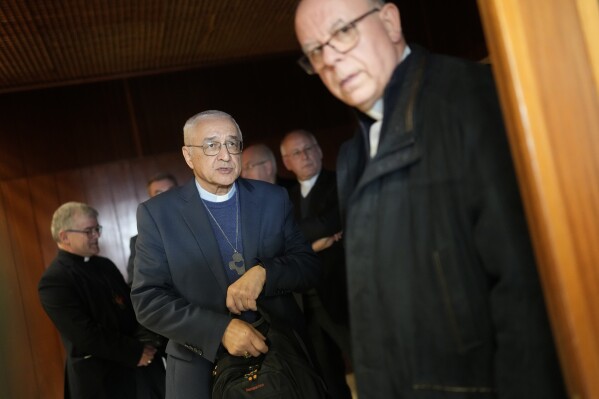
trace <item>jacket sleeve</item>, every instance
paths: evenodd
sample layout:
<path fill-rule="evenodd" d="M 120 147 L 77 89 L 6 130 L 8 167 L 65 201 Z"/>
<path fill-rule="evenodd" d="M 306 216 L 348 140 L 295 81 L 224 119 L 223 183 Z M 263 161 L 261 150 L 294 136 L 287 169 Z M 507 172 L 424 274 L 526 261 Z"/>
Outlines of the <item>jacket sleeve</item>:
<path fill-rule="evenodd" d="M 331 179 L 324 182 L 324 184 L 331 183 L 325 189 L 321 196 L 314 200 L 319 201 L 318 213 L 302 219 L 299 223 L 300 228 L 310 243 L 318 239 L 329 236 L 341 231 L 340 213 L 338 204 L 336 183 L 335 179 Z"/>
<path fill-rule="evenodd" d="M 322 269 L 320 260 L 314 252 L 296 222 L 294 217 L 292 205 L 286 192 L 285 195 L 279 196 L 283 213 L 282 229 L 284 238 L 284 253 L 279 256 L 271 257 L 259 257 L 258 260 L 267 270 L 265 287 L 263 291 L 264 295 L 268 296 L 291 292 L 303 292 L 315 287 L 319 282 L 322 275 Z"/>

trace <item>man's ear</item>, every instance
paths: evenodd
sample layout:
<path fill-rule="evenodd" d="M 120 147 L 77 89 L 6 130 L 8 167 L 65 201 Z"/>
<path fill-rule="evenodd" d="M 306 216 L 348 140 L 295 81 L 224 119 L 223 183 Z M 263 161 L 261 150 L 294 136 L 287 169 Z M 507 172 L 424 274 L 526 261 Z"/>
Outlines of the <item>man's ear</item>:
<path fill-rule="evenodd" d="M 386 3 L 379 12 L 379 17 L 383 23 L 384 28 L 393 43 L 399 43 L 402 39 L 402 34 L 400 14 L 398 7 L 393 3 Z"/>
<path fill-rule="evenodd" d="M 182 149 L 182 153 L 185 160 L 185 161 L 190 168 L 193 169 L 193 164 L 191 159 L 191 155 L 189 147 L 185 146 L 183 146 Z"/>
<path fill-rule="evenodd" d="M 61 244 L 68 244 L 69 240 L 68 239 L 68 235 L 66 231 L 60 231 L 58 235 L 59 240 Z"/>

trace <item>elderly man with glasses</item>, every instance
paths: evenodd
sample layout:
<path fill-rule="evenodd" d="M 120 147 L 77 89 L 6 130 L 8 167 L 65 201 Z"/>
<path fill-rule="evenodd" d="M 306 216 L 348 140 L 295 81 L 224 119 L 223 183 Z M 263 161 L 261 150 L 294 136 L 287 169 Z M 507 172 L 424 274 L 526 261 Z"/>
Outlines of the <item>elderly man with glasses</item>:
<path fill-rule="evenodd" d="M 301 0 L 295 15 L 295 31 L 305 56 L 299 62 L 309 74 L 317 74 L 332 94 L 356 110 L 360 124 L 358 134 L 340 148 L 337 167 L 340 206 L 345 222 L 344 236 L 347 265 L 353 362 L 360 399 L 401 398 L 564 398 L 565 394 L 539 280 L 492 75 L 488 66 L 430 53 L 420 47 L 406 44 L 397 5 L 377 0 Z"/>
<path fill-rule="evenodd" d="M 202 112 L 190 118 L 184 126 L 182 154 L 195 176 L 188 183 L 150 199 L 139 205 L 137 215 L 138 235 L 132 298 L 138 318 L 144 326 L 170 339 L 167 348 L 167 398 L 187 398 L 210 399 L 213 364 L 219 355 L 226 354 L 247 358 L 260 356 L 268 351 L 268 344 L 257 323 L 259 319 L 258 306 L 276 320 L 305 337 L 305 328 L 302 314 L 292 295 L 294 291 L 305 291 L 317 285 L 321 275 L 320 262 L 293 219 L 293 209 L 285 188 L 261 181 L 239 178 L 243 145 L 241 130 L 233 117 L 222 111 L 211 110 Z"/>
<path fill-rule="evenodd" d="M 242 153 L 242 166 L 241 177 L 248 179 L 261 180 L 288 188 L 294 185 L 294 180 L 281 177 L 277 175 L 277 163 L 274 152 L 265 144 L 260 143 L 251 145 L 245 148 Z"/>
<path fill-rule="evenodd" d="M 99 256 L 99 241 L 103 228 L 98 223 L 98 212 L 87 204 L 76 202 L 69 202 L 60 206 L 54 213 L 51 224 L 51 233 L 58 246 L 58 255 L 42 275 L 38 287 L 40 299 L 44 309 L 60 333 L 66 352 L 65 398 L 125 399 L 138 397 L 159 398 L 164 396 L 164 368 L 161 362 L 152 363 L 157 348 L 150 343 L 144 343 L 143 337 L 152 336 L 137 323 L 130 298 L 129 288 L 117 267 L 109 259 Z"/>

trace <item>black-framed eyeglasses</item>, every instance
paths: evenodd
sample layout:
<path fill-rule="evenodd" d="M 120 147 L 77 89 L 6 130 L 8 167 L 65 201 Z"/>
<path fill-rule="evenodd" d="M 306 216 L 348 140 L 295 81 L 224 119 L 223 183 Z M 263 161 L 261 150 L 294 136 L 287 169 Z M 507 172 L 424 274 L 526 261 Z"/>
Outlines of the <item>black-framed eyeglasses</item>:
<path fill-rule="evenodd" d="M 374 13 L 381 10 L 375 7 L 334 31 L 326 42 L 314 48 L 307 51 L 297 62 L 303 68 L 305 72 L 311 75 L 316 74 L 324 65 L 324 61 L 323 57 L 324 49 L 327 45 L 339 53 L 346 53 L 355 47 L 359 40 L 359 32 L 356 27 L 357 23 Z"/>
<path fill-rule="evenodd" d="M 309 145 L 311 146 L 307 146 L 302 149 L 295 150 L 288 154 L 283 155 L 283 157 L 290 157 L 294 159 L 300 159 L 303 154 L 309 155 L 312 151 L 316 149 L 316 145 Z"/>
<path fill-rule="evenodd" d="M 245 171 L 248 171 L 253 169 L 266 163 L 270 161 L 267 159 L 268 160 L 264 160 L 257 162 L 253 163 L 249 163 L 242 167 L 244 168 L 241 168 Z"/>
<path fill-rule="evenodd" d="M 83 230 L 71 229 L 67 229 L 64 231 L 69 232 L 70 232 L 86 234 L 88 238 L 92 238 L 95 233 L 99 236 L 101 236 L 103 227 L 100 225 L 96 225 L 98 226 L 91 227 Z"/>
<path fill-rule="evenodd" d="M 223 143 L 216 141 L 212 142 L 206 142 L 202 145 L 186 145 L 186 147 L 193 147 L 202 148 L 205 155 L 210 156 L 216 156 L 221 150 L 223 144 L 224 144 L 229 154 L 234 155 L 241 154 L 243 147 L 243 142 L 239 140 L 228 140 Z"/>

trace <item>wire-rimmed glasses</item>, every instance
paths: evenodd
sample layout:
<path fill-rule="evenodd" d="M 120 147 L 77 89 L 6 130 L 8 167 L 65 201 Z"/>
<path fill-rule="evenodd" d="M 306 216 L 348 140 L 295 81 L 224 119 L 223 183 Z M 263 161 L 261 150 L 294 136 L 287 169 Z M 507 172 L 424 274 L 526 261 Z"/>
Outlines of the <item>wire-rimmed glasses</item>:
<path fill-rule="evenodd" d="M 355 47 L 359 40 L 359 32 L 356 27 L 357 23 L 374 13 L 381 10 L 375 7 L 334 31 L 326 42 L 316 47 L 306 51 L 304 55 L 298 60 L 298 64 L 310 75 L 316 74 L 324 65 L 323 55 L 325 46 L 329 46 L 339 53 L 346 53 Z"/>
<path fill-rule="evenodd" d="M 193 147 L 202 148 L 205 155 L 210 156 L 216 156 L 221 150 L 223 144 L 224 144 L 229 154 L 234 155 L 241 154 L 243 147 L 243 142 L 240 140 L 227 140 L 223 143 L 217 141 L 206 142 L 201 145 L 186 145 L 186 147 Z"/>

